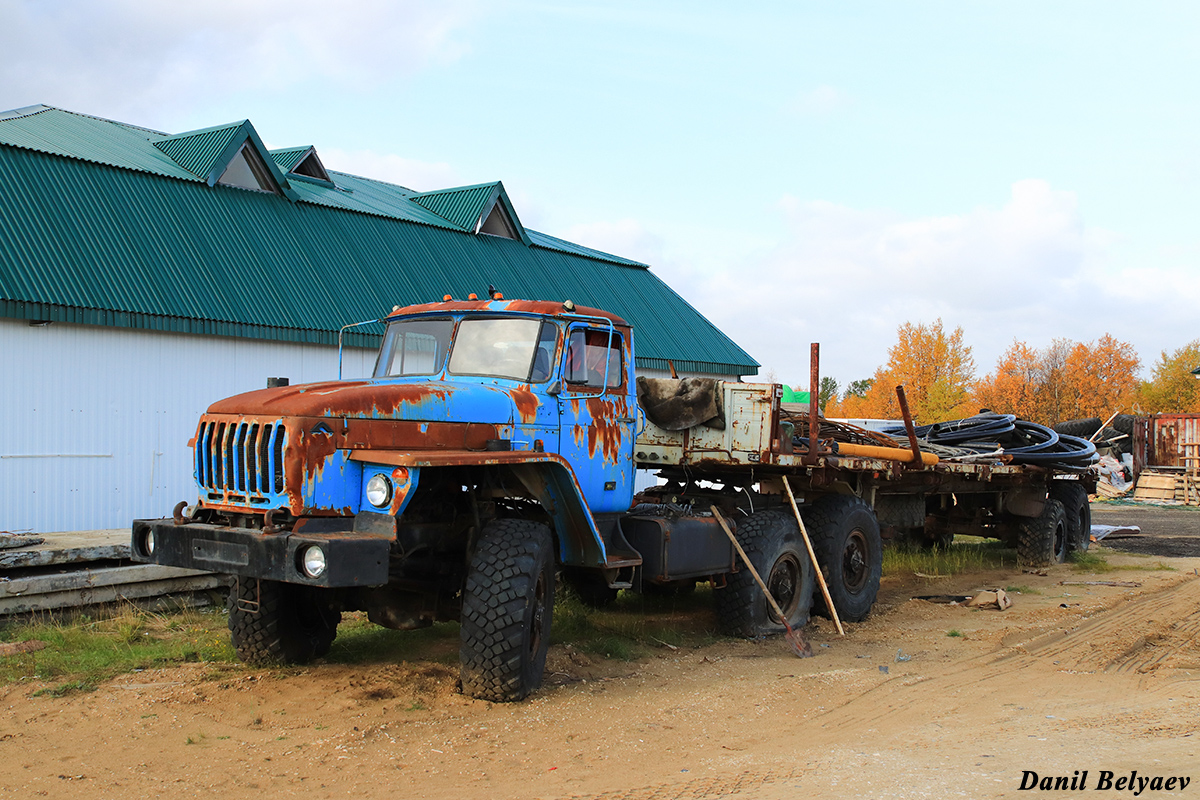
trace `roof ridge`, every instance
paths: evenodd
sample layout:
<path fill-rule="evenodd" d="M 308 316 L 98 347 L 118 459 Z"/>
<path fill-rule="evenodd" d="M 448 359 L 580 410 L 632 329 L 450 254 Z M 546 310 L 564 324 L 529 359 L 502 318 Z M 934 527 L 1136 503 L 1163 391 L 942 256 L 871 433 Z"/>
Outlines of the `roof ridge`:
<path fill-rule="evenodd" d="M 423 192 L 419 192 L 414 196 L 426 197 L 441 194 L 456 192 L 460 192 L 502 185 L 502 180 L 493 181 L 455 187 L 451 187 Z"/>

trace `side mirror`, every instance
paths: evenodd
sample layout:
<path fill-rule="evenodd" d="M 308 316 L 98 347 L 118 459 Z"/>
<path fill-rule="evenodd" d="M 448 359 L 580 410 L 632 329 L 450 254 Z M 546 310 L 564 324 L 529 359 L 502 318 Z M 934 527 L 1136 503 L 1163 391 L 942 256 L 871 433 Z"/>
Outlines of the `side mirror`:
<path fill-rule="evenodd" d="M 545 394 L 553 396 L 561 395 L 562 387 L 561 381 L 556 380 L 549 384 L 545 391 Z"/>

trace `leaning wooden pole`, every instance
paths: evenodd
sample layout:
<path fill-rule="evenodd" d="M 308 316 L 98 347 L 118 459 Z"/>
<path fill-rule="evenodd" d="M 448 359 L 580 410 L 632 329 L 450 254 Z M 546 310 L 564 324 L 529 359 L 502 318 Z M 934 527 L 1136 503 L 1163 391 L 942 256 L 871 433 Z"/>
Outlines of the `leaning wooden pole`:
<path fill-rule="evenodd" d="M 833 619 L 840 635 L 844 637 L 845 633 L 837 612 L 829 592 L 827 584 L 819 565 L 805 525 L 799 510 L 787 476 L 783 476 L 783 482 L 794 513 L 827 607 L 830 611 Z"/>
<path fill-rule="evenodd" d="M 758 572 L 715 505 L 711 505 L 711 510 L 714 517 L 741 557 L 743 562 L 764 594 L 767 601 L 782 623 L 786 631 L 786 638 L 798 657 L 811 657 L 813 653 L 810 645 L 802 632 L 792 628 L 785 615 Z"/>

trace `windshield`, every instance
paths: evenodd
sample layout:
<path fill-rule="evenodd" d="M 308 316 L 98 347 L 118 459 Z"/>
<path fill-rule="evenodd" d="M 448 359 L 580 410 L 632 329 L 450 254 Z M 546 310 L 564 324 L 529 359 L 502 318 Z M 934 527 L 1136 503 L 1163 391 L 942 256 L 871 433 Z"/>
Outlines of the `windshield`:
<path fill-rule="evenodd" d="M 440 371 L 449 346 L 453 329 L 453 319 L 442 319 L 401 321 L 389 323 L 376 367 L 375 377 L 387 377 L 435 374 Z"/>
<path fill-rule="evenodd" d="M 535 357 L 545 351 L 541 320 L 524 318 L 467 318 L 460 323 L 450 360 L 449 370 L 452 374 L 477 375 L 528 380 L 535 366 Z M 551 355 L 556 336 L 550 342 Z"/>

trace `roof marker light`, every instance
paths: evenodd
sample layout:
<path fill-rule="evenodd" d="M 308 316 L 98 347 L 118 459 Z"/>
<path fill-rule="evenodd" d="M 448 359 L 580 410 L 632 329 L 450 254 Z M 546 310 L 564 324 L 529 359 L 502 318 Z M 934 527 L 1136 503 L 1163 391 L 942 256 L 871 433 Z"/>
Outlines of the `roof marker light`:
<path fill-rule="evenodd" d="M 449 302 L 453 299 L 451 294 L 445 294 L 443 298 L 444 303 L 445 302 Z"/>
<path fill-rule="evenodd" d="M 575 304 L 571 300 L 567 300 L 563 302 L 562 306 L 564 310 L 570 313 L 575 311 Z"/>
<path fill-rule="evenodd" d="M 493 301 L 494 300 L 503 300 L 504 298 L 503 294 L 500 292 L 495 292 L 492 296 Z"/>
<path fill-rule="evenodd" d="M 471 301 L 479 300 L 478 299 L 478 297 L 476 293 L 470 293 L 467 299 Z"/>

